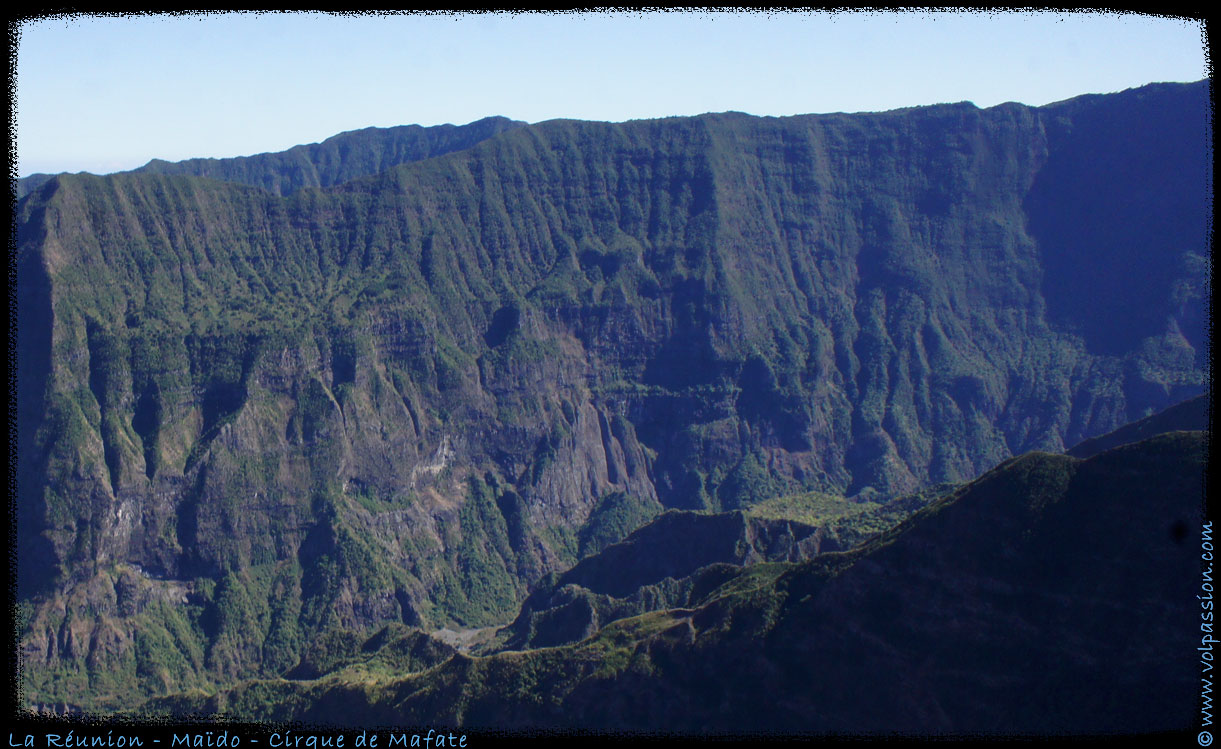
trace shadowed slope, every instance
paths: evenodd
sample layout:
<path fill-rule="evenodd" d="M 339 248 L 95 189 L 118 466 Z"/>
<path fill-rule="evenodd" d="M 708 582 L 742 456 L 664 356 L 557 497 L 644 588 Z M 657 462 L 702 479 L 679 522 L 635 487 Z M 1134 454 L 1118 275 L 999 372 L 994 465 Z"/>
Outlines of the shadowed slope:
<path fill-rule="evenodd" d="M 1126 425 L 1110 433 L 1081 442 L 1067 451 L 1068 455 L 1079 458 L 1087 458 L 1109 449 L 1171 431 L 1208 430 L 1210 415 L 1208 394 L 1204 394 L 1182 402 L 1153 415 Z"/>
<path fill-rule="evenodd" d="M 299 686 L 253 683 L 188 706 L 242 717 L 350 723 L 441 723 L 508 728 L 568 726 L 608 730 L 975 733 L 1030 734 L 1154 732 L 1189 728 L 1193 719 L 1199 665 L 1180 656 L 1193 651 L 1199 635 L 1181 624 L 1199 613 L 1193 590 L 1198 588 L 1202 434 L 1174 431 L 1088 460 L 1032 452 L 1005 464 L 853 553 L 822 555 L 807 563 L 756 567 L 742 572 L 699 608 L 662 611 L 615 622 L 580 644 L 478 658 L 460 655 L 425 674 L 373 684 L 338 678 Z M 155 711 L 181 702 L 150 704 Z"/>

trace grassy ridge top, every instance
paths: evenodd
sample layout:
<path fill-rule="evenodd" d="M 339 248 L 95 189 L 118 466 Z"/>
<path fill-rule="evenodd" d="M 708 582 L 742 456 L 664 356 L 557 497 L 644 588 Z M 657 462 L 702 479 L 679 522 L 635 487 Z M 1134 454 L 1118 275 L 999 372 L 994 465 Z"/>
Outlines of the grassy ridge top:
<path fill-rule="evenodd" d="M 489 117 L 463 126 L 445 125 L 430 127 L 414 125 L 385 128 L 367 128 L 338 134 L 320 143 L 299 146 L 280 152 L 233 158 L 199 158 L 173 162 L 156 159 L 131 172 L 205 177 L 259 187 L 277 195 L 285 195 L 306 187 L 322 187 L 337 184 L 359 176 L 377 173 L 398 164 L 429 158 L 466 148 L 493 135 L 526 124 L 501 117 Z M 16 181 L 15 187 L 18 200 L 37 189 L 56 175 L 36 174 Z"/>

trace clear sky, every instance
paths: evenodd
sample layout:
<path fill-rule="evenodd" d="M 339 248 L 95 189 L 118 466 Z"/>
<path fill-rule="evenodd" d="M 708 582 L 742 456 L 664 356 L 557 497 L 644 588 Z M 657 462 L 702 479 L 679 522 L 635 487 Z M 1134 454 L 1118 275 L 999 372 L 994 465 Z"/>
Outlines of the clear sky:
<path fill-rule="evenodd" d="M 1003 12 L 714 12 L 528 14 L 328 15 L 313 13 L 42 17 L 18 25 L 16 109 L 18 173 L 84 171 L 103 173 L 137 167 L 154 158 L 224 157 L 280 150 L 365 126 L 461 124 L 494 114 L 531 122 L 560 118 L 614 121 L 735 110 L 758 115 L 866 111 L 966 100 L 985 107 L 1012 100 L 1036 106 L 1085 93 L 1106 93 L 1157 81 L 1196 81 L 1209 75 L 1200 21 L 1130 14 Z"/>

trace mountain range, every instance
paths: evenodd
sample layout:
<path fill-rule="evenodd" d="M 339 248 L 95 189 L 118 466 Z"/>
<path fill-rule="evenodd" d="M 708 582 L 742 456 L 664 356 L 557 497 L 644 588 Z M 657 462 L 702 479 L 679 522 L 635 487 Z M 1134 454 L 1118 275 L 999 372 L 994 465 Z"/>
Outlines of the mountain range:
<path fill-rule="evenodd" d="M 38 175 L 16 183 L 17 400 L 16 555 L 25 705 L 89 711 L 224 708 L 255 717 L 333 718 L 436 714 L 456 723 L 660 728 L 771 726 L 782 730 L 1142 730 L 1180 724 L 1183 673 L 1154 674 L 1181 637 L 1159 627 L 1191 556 L 1178 527 L 1196 533 L 1206 407 L 1197 400 L 1183 425 L 1087 442 L 1209 390 L 1210 87 L 1206 81 L 1085 96 L 1046 106 L 946 104 L 880 113 L 754 117 L 739 112 L 621 123 L 487 119 L 463 127 L 366 129 L 273 155 L 151 164 L 120 175 Z M 1090 698 L 1077 689 L 1112 633 L 1103 599 L 1152 609 L 1144 624 L 1156 648 L 1123 651 L 1133 670 Z M 1163 714 L 1133 710 L 1128 694 L 1139 684 L 1156 684 Z M 1098 703 L 1077 716 L 1055 712 L 1055 689 Z M 870 704 L 862 692 L 888 663 L 903 667 Z M 1012 672 L 997 677 L 999 632 L 1012 632 Z M 1068 621 L 1093 632 L 1063 645 Z M 1102 587 L 1079 601 L 1092 573 Z M 1134 566 L 1099 567 L 1135 553 Z M 1130 592 L 1108 581 L 1142 579 Z"/>

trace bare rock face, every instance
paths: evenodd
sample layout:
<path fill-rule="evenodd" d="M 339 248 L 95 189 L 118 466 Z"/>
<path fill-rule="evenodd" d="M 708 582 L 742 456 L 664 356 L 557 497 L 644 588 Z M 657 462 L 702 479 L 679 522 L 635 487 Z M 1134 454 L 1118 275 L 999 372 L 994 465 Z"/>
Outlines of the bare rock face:
<path fill-rule="evenodd" d="M 558 121 L 528 127 L 496 120 L 477 132 L 428 135 L 415 150 L 363 133 L 346 152 L 361 165 L 287 178 L 278 159 L 94 177 L 63 175 L 33 184 L 18 206 L 18 579 L 29 622 L 24 649 L 45 659 L 28 690 L 34 702 L 106 705 L 199 682 L 286 672 L 319 637 L 386 624 L 485 626 L 509 621 L 536 581 L 618 541 L 668 508 L 726 511 L 805 489 L 883 500 L 938 482 L 968 480 L 1016 453 L 1060 449 L 1203 391 L 1207 378 L 1206 84 L 1166 85 L 1040 107 L 947 105 L 877 114 L 759 118 L 730 114 L 615 124 Z M 81 602 L 97 599 L 110 619 L 77 624 Z M 329 163 L 330 146 L 310 152 L 309 164 Z"/>

